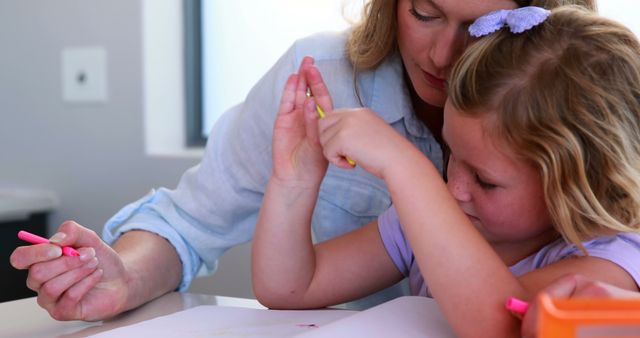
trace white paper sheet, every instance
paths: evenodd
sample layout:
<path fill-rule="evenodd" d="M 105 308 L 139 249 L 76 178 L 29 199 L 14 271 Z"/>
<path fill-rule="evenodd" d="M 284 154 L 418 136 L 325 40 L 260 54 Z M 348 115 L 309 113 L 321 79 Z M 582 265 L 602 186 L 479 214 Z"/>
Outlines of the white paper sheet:
<path fill-rule="evenodd" d="M 169 315 L 156 318 L 129 326 L 123 327 L 91 336 L 95 338 L 132 337 L 165 338 L 182 337 L 186 338 L 197 337 L 233 338 L 237 337 L 248 338 L 256 337 L 267 338 L 277 338 L 292 337 L 298 334 L 313 330 L 319 330 L 328 323 L 353 315 L 356 311 L 338 310 L 282 311 L 205 305 L 196 307 Z"/>
<path fill-rule="evenodd" d="M 202 338 L 250 338 L 254 337 L 269 338 L 318 338 L 351 337 L 386 338 L 391 337 L 414 338 L 453 338 L 455 335 L 433 299 L 424 297 L 408 296 L 396 299 L 361 312 L 341 310 L 281 311 L 218 306 L 200 306 L 180 312 L 94 335 L 93 338 L 136 337 L 161 338 L 167 337 Z"/>
<path fill-rule="evenodd" d="M 295 338 L 348 337 L 386 338 L 392 337 L 413 338 L 455 338 L 455 334 L 440 311 L 434 299 L 415 296 L 404 296 L 390 301 L 340 320 L 331 323 L 318 330 L 308 332 L 301 334 Z"/>

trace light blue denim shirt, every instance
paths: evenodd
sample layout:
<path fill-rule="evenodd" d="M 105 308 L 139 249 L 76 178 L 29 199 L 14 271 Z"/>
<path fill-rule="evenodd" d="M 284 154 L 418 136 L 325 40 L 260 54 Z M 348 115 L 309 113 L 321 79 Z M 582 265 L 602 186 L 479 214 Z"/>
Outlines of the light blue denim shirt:
<path fill-rule="evenodd" d="M 288 76 L 296 71 L 303 57 L 309 55 L 313 57 L 331 93 L 334 107 L 356 107 L 360 105 L 354 90 L 353 69 L 345 54 L 345 43 L 348 32 L 317 34 L 296 42 L 262 78 L 251 90 L 244 102 L 226 112 L 213 127 L 201 163 L 185 172 L 175 190 L 161 188 L 122 209 L 105 224 L 103 239 L 110 245 L 125 232 L 136 229 L 149 231 L 164 237 L 176 248 L 183 266 L 183 275 L 179 290 L 186 290 L 203 265 L 208 272 L 213 272 L 221 255 L 231 247 L 251 240 L 265 187 L 271 172 L 271 146 L 272 128 L 282 92 Z M 358 167 L 354 170 L 342 170 L 331 165 L 321 187 L 312 222 L 315 239 L 322 241 L 350 231 L 375 219 L 392 204 L 384 182 Z M 396 54 L 390 57 L 375 70 L 360 74 L 357 80 L 364 105 L 369 107 L 413 143 L 441 169 L 443 161 L 440 147 L 428 130 L 415 116 L 403 78 L 403 68 L 400 56 Z"/>

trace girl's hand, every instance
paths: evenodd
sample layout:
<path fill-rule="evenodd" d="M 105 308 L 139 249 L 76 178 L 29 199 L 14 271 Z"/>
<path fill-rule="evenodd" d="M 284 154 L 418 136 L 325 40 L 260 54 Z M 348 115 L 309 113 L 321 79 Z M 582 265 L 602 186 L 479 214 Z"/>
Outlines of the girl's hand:
<path fill-rule="evenodd" d="M 329 162 L 342 168 L 353 168 L 345 158 L 353 159 L 359 166 L 378 177 L 384 179 L 387 171 L 398 163 L 408 163 L 409 157 L 403 161 L 403 157 L 411 155 L 413 149 L 410 143 L 374 112 L 368 108 L 357 108 L 353 109 L 337 109 L 328 114 L 326 118 L 320 121 L 320 139 L 325 155 Z"/>
<path fill-rule="evenodd" d="M 306 68 L 313 66 L 313 58 L 305 57 L 302 62 L 298 73 L 290 75 L 284 90 L 274 127 L 272 144 L 273 156 L 273 169 L 272 178 L 284 184 L 303 187 L 317 185 L 323 179 L 328 163 L 323 155 L 319 140 L 317 122 L 319 118 L 315 108 L 316 102 L 313 97 L 307 97 L 307 91 L 308 85 L 306 77 Z M 325 109 L 331 109 L 330 98 L 324 97 L 325 103 Z M 320 82 L 317 86 L 324 86 L 324 82 Z"/>

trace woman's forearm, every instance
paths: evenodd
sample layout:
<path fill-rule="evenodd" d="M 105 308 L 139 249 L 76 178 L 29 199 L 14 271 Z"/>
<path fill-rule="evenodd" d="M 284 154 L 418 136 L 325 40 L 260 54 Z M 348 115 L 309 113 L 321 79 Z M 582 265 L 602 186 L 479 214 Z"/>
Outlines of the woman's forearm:
<path fill-rule="evenodd" d="M 177 288 L 182 277 L 182 264 L 174 247 L 165 239 L 153 233 L 145 231 L 128 231 L 114 243 L 113 248 L 120 256 L 127 272 L 127 283 L 129 287 L 125 310 L 130 310 Z"/>

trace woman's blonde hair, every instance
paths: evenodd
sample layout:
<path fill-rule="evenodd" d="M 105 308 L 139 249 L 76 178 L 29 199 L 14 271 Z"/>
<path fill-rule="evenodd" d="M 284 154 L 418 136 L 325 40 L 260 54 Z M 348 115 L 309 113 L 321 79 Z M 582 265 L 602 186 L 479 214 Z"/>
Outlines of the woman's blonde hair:
<path fill-rule="evenodd" d="M 491 112 L 487 130 L 498 142 L 537 167 L 542 179 L 546 204 L 556 228 L 566 239 L 584 249 L 581 242 L 599 235 L 620 232 L 640 232 L 640 45 L 634 34 L 622 25 L 575 6 L 556 8 L 544 23 L 521 34 L 512 34 L 507 28 L 480 39 L 468 48 L 453 69 L 448 89 L 450 103 L 465 114 L 476 115 Z"/>
<path fill-rule="evenodd" d="M 347 55 L 354 67 L 355 73 L 373 69 L 380 65 L 384 60 L 396 50 L 397 46 L 397 0 L 370 0 L 365 4 L 362 15 L 362 20 L 358 23 L 354 25 L 352 33 L 348 39 L 346 49 Z M 513 0 L 520 7 L 532 5 L 547 8 L 554 8 L 561 5 L 572 4 L 579 5 L 595 11 L 596 7 L 595 0 Z"/>

